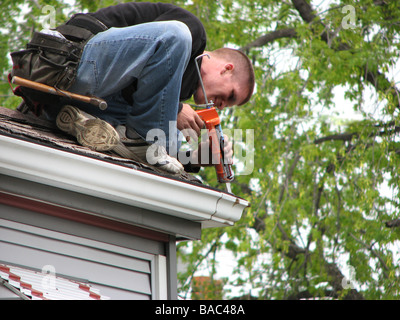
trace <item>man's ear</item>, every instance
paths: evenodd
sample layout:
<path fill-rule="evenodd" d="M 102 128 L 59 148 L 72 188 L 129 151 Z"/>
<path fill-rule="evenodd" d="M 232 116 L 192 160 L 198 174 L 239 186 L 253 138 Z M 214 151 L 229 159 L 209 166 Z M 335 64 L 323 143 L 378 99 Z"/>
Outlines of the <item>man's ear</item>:
<path fill-rule="evenodd" d="M 226 63 L 221 71 L 221 75 L 227 72 L 235 70 L 234 69 L 234 65 L 231 63 Z"/>

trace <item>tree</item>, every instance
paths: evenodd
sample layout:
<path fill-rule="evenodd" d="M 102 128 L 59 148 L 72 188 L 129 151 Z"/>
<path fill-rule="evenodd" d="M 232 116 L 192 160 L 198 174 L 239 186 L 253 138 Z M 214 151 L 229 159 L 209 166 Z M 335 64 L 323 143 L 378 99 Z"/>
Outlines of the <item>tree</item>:
<path fill-rule="evenodd" d="M 231 285 L 246 288 L 240 296 L 264 299 L 290 299 L 330 297 L 340 299 L 395 299 L 399 297 L 398 237 L 399 215 L 398 187 L 399 145 L 398 132 L 399 92 L 392 73 L 398 58 L 400 1 L 330 1 L 330 5 L 302 0 L 282 1 L 264 1 L 247 2 L 241 1 L 221 1 L 210 4 L 199 1 L 192 1 L 207 14 L 201 18 L 208 22 L 208 37 L 241 49 L 250 55 L 256 67 L 257 79 L 257 91 L 249 104 L 226 114 L 227 122 L 239 128 L 255 128 L 255 171 L 250 175 L 237 176 L 233 191 L 251 202 L 251 206 L 240 222 L 231 228 L 203 231 L 203 241 L 191 244 L 182 258 L 189 266 L 189 276 L 202 260 L 210 275 L 215 277 L 221 250 L 231 250 L 238 260 Z M 181 277 L 184 294 L 188 289 L 188 273 Z M 358 116 L 346 118 L 349 113 Z"/>
<path fill-rule="evenodd" d="M 252 204 L 235 227 L 203 230 L 202 241 L 179 244 L 179 256 L 188 269 L 179 275 L 181 297 L 188 298 L 192 279 L 202 267 L 211 278 L 210 283 L 217 283 L 221 252 L 231 252 L 236 258 L 233 274 L 223 281 L 225 288 L 243 288 L 225 296 L 232 297 L 266 299 L 332 298 L 343 299 L 397 299 L 399 295 L 399 187 L 399 93 L 396 83 L 395 65 L 398 61 L 400 1 L 375 0 L 321 1 L 291 0 L 280 1 L 264 0 L 253 1 L 233 0 L 172 1 L 190 10 L 204 22 L 208 36 L 208 51 L 224 45 L 243 50 L 251 57 L 256 70 L 257 90 L 250 102 L 244 106 L 223 111 L 223 128 L 254 129 L 254 169 L 251 174 L 243 174 L 242 163 L 237 164 L 233 192 Z M 0 68 L 4 79 L 0 86 L 2 105 L 14 106 L 18 103 L 12 96 L 5 77 L 10 67 L 6 53 L 19 48 L 29 39 L 32 30 L 40 28 L 43 5 L 50 4 L 56 8 L 58 22 L 63 21 L 70 11 L 94 10 L 118 1 L 78 1 L 72 6 L 63 1 L 14 1 L 2 1 Z M 204 181 L 218 187 L 213 169 L 209 168 L 200 174 Z M 22 13 L 26 19 L 24 23 L 11 18 Z M 251 143 L 242 152 L 253 152 Z"/>

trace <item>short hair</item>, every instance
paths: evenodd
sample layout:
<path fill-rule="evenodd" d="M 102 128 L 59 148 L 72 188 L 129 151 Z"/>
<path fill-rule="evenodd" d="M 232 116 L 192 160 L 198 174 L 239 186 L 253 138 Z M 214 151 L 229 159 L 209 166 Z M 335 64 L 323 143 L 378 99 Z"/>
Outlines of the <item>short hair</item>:
<path fill-rule="evenodd" d="M 248 94 L 245 99 L 240 105 L 247 103 L 250 99 L 253 93 L 255 85 L 255 78 L 254 69 L 252 64 L 248 56 L 241 51 L 236 49 L 228 48 L 220 48 L 211 52 L 220 57 L 233 62 L 235 66 L 234 73 L 238 74 L 241 77 L 246 77 L 247 73 L 247 80 L 246 78 L 248 89 Z"/>

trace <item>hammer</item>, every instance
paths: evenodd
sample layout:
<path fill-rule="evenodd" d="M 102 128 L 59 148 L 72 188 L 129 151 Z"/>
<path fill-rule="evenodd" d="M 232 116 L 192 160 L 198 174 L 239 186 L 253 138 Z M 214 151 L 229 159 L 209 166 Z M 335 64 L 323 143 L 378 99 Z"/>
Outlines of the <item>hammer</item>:
<path fill-rule="evenodd" d="M 46 93 L 59 96 L 65 97 L 87 103 L 95 106 L 104 111 L 107 107 L 106 101 L 96 97 L 91 97 L 73 93 L 55 88 L 44 84 L 29 80 L 16 76 L 12 77 L 12 83 L 18 85 L 29 88 Z"/>

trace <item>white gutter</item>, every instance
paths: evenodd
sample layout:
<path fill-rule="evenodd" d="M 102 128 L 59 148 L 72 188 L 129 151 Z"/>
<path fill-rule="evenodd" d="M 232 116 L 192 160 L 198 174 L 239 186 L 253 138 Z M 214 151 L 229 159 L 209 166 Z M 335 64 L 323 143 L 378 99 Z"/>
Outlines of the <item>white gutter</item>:
<path fill-rule="evenodd" d="M 44 146 L 13 138 L 0 135 L 0 173 L 11 176 L 47 185 L 146 209 L 193 221 L 201 222 L 203 228 L 232 225 L 241 218 L 243 211 L 249 205 L 247 201 L 225 193 L 148 173 L 105 162 L 84 156 L 58 150 Z"/>

